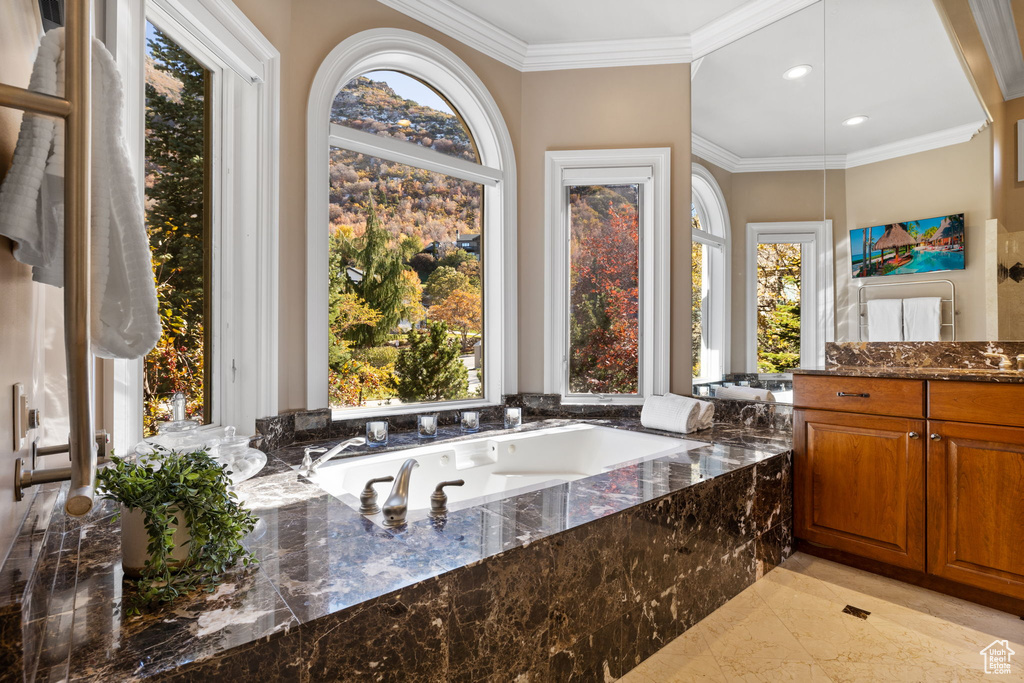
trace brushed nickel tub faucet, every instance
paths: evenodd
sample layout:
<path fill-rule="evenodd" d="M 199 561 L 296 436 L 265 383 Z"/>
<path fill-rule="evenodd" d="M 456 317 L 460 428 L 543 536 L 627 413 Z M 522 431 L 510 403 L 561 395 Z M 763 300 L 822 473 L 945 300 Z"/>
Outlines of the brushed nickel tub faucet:
<path fill-rule="evenodd" d="M 409 483 L 412 469 L 419 466 L 419 462 L 411 457 L 404 462 L 400 469 L 391 492 L 383 507 L 384 526 L 398 526 L 405 523 L 408 511 L 408 497 Z"/>

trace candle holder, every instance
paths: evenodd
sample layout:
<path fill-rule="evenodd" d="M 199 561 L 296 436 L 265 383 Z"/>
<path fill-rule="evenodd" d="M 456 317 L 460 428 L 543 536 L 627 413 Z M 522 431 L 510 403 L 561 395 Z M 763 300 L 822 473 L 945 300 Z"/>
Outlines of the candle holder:
<path fill-rule="evenodd" d="M 388 440 L 388 423 L 385 421 L 370 421 L 366 423 L 366 442 L 368 446 L 375 447 L 387 446 Z"/>
<path fill-rule="evenodd" d="M 463 411 L 461 418 L 461 431 L 470 433 L 479 431 L 480 427 L 480 415 L 479 411 Z"/>
<path fill-rule="evenodd" d="M 426 414 L 417 416 L 418 435 L 421 439 L 431 439 L 437 437 L 438 422 L 438 418 L 437 414 Z"/>
<path fill-rule="evenodd" d="M 515 429 L 522 426 L 522 407 L 506 407 L 504 413 L 504 427 L 507 429 Z"/>

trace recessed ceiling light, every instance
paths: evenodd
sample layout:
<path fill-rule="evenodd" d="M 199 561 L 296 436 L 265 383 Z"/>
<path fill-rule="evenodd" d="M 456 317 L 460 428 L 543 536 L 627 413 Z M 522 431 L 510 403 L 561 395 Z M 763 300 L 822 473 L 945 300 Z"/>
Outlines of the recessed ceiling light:
<path fill-rule="evenodd" d="M 813 66 L 806 64 L 802 64 L 793 67 L 784 72 L 783 78 L 789 80 L 797 80 L 806 76 L 813 70 Z"/>
<path fill-rule="evenodd" d="M 857 126 L 862 124 L 867 121 L 869 117 L 865 115 L 858 115 L 846 119 L 843 123 L 844 126 Z"/>

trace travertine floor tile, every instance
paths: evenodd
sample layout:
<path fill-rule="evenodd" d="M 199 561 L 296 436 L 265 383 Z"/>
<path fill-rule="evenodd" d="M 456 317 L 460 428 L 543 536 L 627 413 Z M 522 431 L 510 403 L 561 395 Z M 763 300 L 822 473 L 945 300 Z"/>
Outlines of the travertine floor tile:
<path fill-rule="evenodd" d="M 662 651 L 647 660 L 619 680 L 624 683 L 726 683 L 727 679 L 723 674 L 715 658 L 709 655 L 695 657 L 675 654 L 666 654 Z"/>
<path fill-rule="evenodd" d="M 736 657 L 720 658 L 718 662 L 726 681 L 733 681 L 775 683 L 789 682 L 798 683 L 827 683 L 832 680 L 818 664 L 811 662 L 798 662 L 785 660 Z"/>
<path fill-rule="evenodd" d="M 798 553 L 621 679 L 629 683 L 671 683 L 679 681 L 771 681 L 901 682 L 1012 681 L 1024 683 L 1024 622 L 1016 616 L 809 556 Z M 985 676 L 980 650 L 996 639 L 1008 639 L 1015 654 L 1011 676 Z M 866 620 L 841 612 L 848 604 L 871 612 Z"/>

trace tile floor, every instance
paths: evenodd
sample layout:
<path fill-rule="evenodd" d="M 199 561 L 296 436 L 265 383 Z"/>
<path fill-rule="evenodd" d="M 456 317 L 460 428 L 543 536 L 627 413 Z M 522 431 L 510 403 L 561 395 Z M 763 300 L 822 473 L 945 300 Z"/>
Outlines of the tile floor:
<path fill-rule="evenodd" d="M 1024 681 L 1024 622 L 1019 617 L 824 560 L 798 553 L 619 680 L 623 683 L 677 683 L 693 681 L 724 681 L 869 682 Z M 1008 640 L 1012 651 L 1010 675 L 985 675 L 981 650 L 997 639 Z M 842 612 L 849 605 L 871 613 L 864 619 Z"/>

